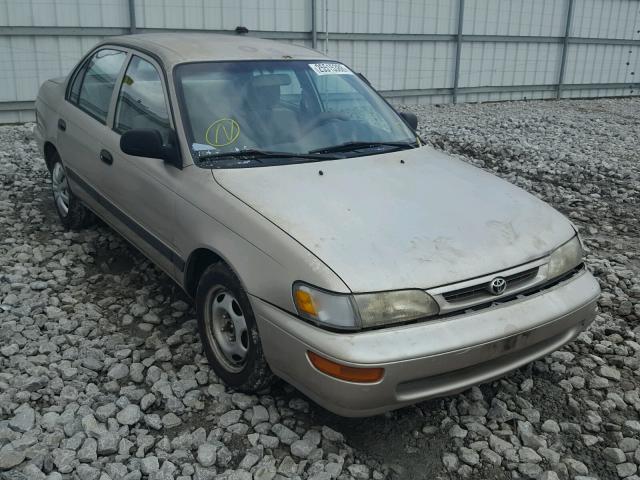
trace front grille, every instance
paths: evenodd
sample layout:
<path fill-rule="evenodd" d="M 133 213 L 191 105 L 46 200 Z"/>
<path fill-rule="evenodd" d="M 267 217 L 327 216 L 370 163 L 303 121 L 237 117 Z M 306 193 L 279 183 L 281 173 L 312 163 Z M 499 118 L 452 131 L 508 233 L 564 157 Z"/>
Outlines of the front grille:
<path fill-rule="evenodd" d="M 394 327 L 405 325 L 415 324 L 427 321 L 444 319 L 454 317 L 466 313 L 470 313 L 498 306 L 518 299 L 522 299 L 542 292 L 558 285 L 585 271 L 585 264 L 580 264 L 573 269 L 562 275 L 553 279 L 540 283 L 535 283 L 528 287 L 524 287 L 518 291 L 503 295 L 498 297 L 492 296 L 484 301 L 480 300 L 474 303 L 458 305 L 443 311 L 437 316 L 426 318 L 421 318 L 392 325 Z M 388 325 L 379 325 L 374 327 L 370 327 L 362 330 L 378 330 L 391 327 Z M 513 275 L 523 275 L 527 270 Z M 522 285 L 526 282 L 521 278 Z M 529 270 L 538 269 L 538 266 Z M 532 276 L 527 278 L 533 279 Z"/>
<path fill-rule="evenodd" d="M 581 273 L 585 270 L 585 265 L 582 263 L 566 273 L 560 276 L 540 284 L 533 285 L 532 287 L 526 288 L 518 292 L 507 295 L 503 295 L 499 297 L 493 297 L 484 302 L 480 302 L 467 307 L 462 307 L 456 310 L 450 311 L 437 318 L 444 318 L 458 315 L 462 312 L 470 313 L 510 302 L 514 300 L 528 297 L 539 293 L 554 287 L 559 284 L 570 279 L 575 276 Z"/>
<path fill-rule="evenodd" d="M 488 291 L 488 281 L 482 283 L 459 289 L 446 292 L 442 294 L 443 298 L 448 302 L 452 304 L 480 300 L 484 298 L 493 298 L 494 296 Z M 538 266 L 503 277 L 506 281 L 507 285 L 506 289 L 503 295 L 511 292 L 535 278 L 538 273 L 539 267 Z"/>

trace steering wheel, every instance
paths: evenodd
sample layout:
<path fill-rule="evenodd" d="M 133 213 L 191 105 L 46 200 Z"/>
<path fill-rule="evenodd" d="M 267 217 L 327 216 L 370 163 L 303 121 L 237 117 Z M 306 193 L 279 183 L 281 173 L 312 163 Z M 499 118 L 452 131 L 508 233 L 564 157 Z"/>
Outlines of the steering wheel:
<path fill-rule="evenodd" d="M 348 121 L 350 118 L 346 114 L 338 112 L 321 112 L 315 117 L 306 125 L 302 129 L 300 134 L 303 136 L 307 134 L 320 126 L 332 121 Z"/>

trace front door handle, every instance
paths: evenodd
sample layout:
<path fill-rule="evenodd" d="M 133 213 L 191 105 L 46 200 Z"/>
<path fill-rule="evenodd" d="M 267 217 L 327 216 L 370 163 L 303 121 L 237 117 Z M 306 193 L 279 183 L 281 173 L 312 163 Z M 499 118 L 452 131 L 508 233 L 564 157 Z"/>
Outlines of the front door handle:
<path fill-rule="evenodd" d="M 62 131 L 66 131 L 66 123 L 63 119 L 59 119 L 58 122 L 58 129 Z"/>
<path fill-rule="evenodd" d="M 113 158 L 111 154 L 107 150 L 103 149 L 102 149 L 99 156 L 101 161 L 102 161 L 110 166 L 113 162 Z"/>

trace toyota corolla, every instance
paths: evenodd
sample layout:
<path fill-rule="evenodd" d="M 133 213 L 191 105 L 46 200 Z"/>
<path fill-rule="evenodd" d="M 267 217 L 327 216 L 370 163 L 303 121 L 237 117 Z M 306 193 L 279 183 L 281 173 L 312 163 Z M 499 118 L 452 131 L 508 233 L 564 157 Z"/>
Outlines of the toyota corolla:
<path fill-rule="evenodd" d="M 247 37 L 206 34 L 143 34 L 107 39 L 91 50 L 66 77 L 45 82 L 38 95 L 35 133 L 51 176 L 54 201 L 63 226 L 75 229 L 85 226 L 93 214 L 102 218 L 176 281 L 195 302 L 202 346 L 217 376 L 236 391 L 259 392 L 279 376 L 328 409 L 346 416 L 371 415 L 437 396 L 447 395 L 501 376 L 568 343 L 594 319 L 600 287 L 584 266 L 582 244 L 571 222 L 547 204 L 511 184 L 429 146 L 416 134 L 416 116 L 397 112 L 358 74 L 343 64 L 308 48 Z"/>

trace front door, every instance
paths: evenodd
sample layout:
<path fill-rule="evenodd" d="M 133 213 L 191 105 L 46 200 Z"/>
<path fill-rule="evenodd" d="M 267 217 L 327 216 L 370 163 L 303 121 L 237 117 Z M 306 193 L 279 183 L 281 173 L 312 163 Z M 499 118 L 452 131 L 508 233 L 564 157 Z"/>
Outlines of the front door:
<path fill-rule="evenodd" d="M 175 186 L 180 180 L 181 170 L 159 159 L 131 156 L 123 153 L 120 148 L 120 134 L 132 129 L 158 129 L 166 143 L 172 128 L 165 88 L 158 65 L 150 59 L 134 53 L 131 57 L 118 91 L 112 128 L 104 138 L 104 148 L 113 160 L 107 182 L 107 195 L 120 212 L 121 222 L 126 230 L 126 235 L 163 269 L 172 276 L 182 268 L 182 258 L 174 246 L 175 204 Z"/>

